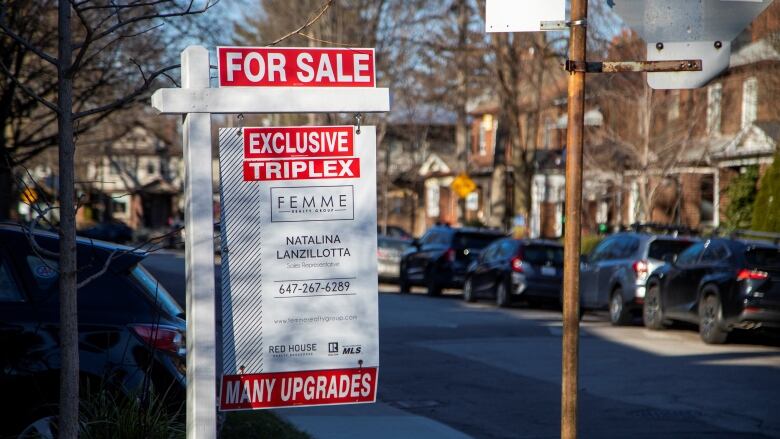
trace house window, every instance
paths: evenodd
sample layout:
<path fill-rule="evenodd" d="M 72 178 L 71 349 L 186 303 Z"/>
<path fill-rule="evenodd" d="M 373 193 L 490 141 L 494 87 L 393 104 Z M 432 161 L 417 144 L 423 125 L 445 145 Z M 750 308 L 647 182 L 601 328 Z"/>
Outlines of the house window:
<path fill-rule="evenodd" d="M 155 167 L 154 163 L 150 161 L 151 162 L 148 162 L 146 166 L 146 170 L 148 175 L 153 175 L 155 172 Z"/>
<path fill-rule="evenodd" d="M 493 130 L 493 116 L 490 114 L 484 114 L 479 128 L 478 151 L 479 155 L 483 156 L 487 154 L 487 132 Z"/>
<path fill-rule="evenodd" d="M 440 213 L 439 207 L 440 193 L 438 184 L 434 180 L 432 184 L 428 185 L 426 189 L 426 208 L 428 217 L 438 217 Z"/>
<path fill-rule="evenodd" d="M 479 128 L 478 149 L 478 155 L 482 156 L 486 155 L 486 130 L 484 124 L 480 124 Z"/>
<path fill-rule="evenodd" d="M 757 119 L 758 95 L 758 83 L 757 78 L 751 77 L 744 81 L 743 86 L 742 112 L 741 127 L 745 128 L 751 125 Z"/>
<path fill-rule="evenodd" d="M 702 177 L 700 184 L 700 204 L 699 208 L 700 216 L 700 225 L 713 225 L 714 219 L 714 175 L 706 175 Z"/>
<path fill-rule="evenodd" d="M 672 90 L 670 96 L 669 107 L 667 115 L 669 121 L 677 120 L 680 115 L 680 90 Z"/>
<path fill-rule="evenodd" d="M 721 112 L 722 90 L 722 84 L 717 83 L 708 87 L 707 112 L 707 130 L 708 134 L 720 134 L 721 130 Z"/>
<path fill-rule="evenodd" d="M 124 214 L 127 212 L 127 203 L 122 201 L 114 200 L 113 199 L 112 206 L 112 211 L 113 213 Z"/>
<path fill-rule="evenodd" d="M 550 118 L 546 118 L 544 125 L 544 145 L 545 149 L 550 149 L 552 146 L 552 141 L 553 131 L 556 127 L 555 122 Z"/>

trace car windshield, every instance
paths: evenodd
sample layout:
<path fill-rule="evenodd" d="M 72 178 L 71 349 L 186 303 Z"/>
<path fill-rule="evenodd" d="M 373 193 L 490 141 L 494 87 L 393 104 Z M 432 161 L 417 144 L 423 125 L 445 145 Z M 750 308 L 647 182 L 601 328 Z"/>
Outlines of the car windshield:
<path fill-rule="evenodd" d="M 561 247 L 546 245 L 530 245 L 523 248 L 523 260 L 535 265 L 549 265 L 562 266 L 563 262 L 563 250 Z"/>
<path fill-rule="evenodd" d="M 691 241 L 683 240 L 656 239 L 650 243 L 648 251 L 648 258 L 651 259 L 661 260 L 666 254 L 677 255 L 688 247 L 693 243 Z"/>
<path fill-rule="evenodd" d="M 766 248 L 754 248 L 746 252 L 746 259 L 749 265 L 756 267 L 774 270 L 780 270 L 780 249 Z"/>
<path fill-rule="evenodd" d="M 184 318 L 184 313 L 182 309 L 169 293 L 158 280 L 153 277 L 148 271 L 138 263 L 131 271 L 131 277 L 137 281 L 142 287 L 144 291 L 152 301 L 159 305 L 162 310 L 170 315 L 175 317 Z"/>
<path fill-rule="evenodd" d="M 466 233 L 458 233 L 454 239 L 454 247 L 461 249 L 482 249 L 500 237 L 495 235 L 488 234 Z"/>

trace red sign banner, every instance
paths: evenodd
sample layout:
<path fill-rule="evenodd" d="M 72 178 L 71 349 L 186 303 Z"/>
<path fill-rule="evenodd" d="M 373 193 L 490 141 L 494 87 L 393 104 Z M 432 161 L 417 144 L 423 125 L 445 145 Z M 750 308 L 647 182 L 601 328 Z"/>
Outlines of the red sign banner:
<path fill-rule="evenodd" d="M 376 87 L 374 49 L 366 48 L 288 48 L 266 47 L 217 47 L 219 87 L 242 86 L 328 87 Z"/>
<path fill-rule="evenodd" d="M 358 178 L 360 174 L 359 158 L 352 157 L 344 159 L 302 159 L 255 161 L 244 161 L 244 181 L 302 180 L 317 179 Z"/>
<path fill-rule="evenodd" d="M 234 375 L 226 375 L 222 378 L 220 402 L 220 410 L 226 411 L 231 410 L 274 408 L 284 407 L 375 402 L 376 397 L 377 379 L 377 367 L 364 368 L 305 371 Z"/>
<path fill-rule="evenodd" d="M 243 132 L 244 146 L 244 159 L 250 159 L 292 158 L 297 157 L 341 157 L 354 155 L 354 134 L 352 126 L 328 126 L 326 127 L 288 127 L 244 128 Z"/>

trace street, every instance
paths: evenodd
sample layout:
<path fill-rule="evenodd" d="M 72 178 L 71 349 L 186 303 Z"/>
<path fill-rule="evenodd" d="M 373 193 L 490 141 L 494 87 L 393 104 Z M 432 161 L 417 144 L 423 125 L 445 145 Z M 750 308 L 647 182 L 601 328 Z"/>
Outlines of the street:
<path fill-rule="evenodd" d="M 516 307 L 502 310 L 487 302 L 465 304 L 456 290 L 434 299 L 419 293 L 400 295 L 394 285 L 382 285 L 379 297 L 381 359 L 378 404 L 277 410 L 277 414 L 318 438 L 365 437 L 364 431 L 377 437 L 559 438 L 561 319 L 559 310 Z M 589 313 L 583 318 L 580 345 L 580 432 L 584 438 L 751 438 L 780 437 L 780 419 L 776 416 L 780 401 L 780 344 L 776 339 L 741 336 L 726 346 L 704 345 L 693 328 L 680 327 L 663 331 L 649 331 L 640 326 L 611 327 L 605 314 Z M 184 290 L 183 255 L 174 253 L 153 254 L 144 264 L 182 302 Z"/>

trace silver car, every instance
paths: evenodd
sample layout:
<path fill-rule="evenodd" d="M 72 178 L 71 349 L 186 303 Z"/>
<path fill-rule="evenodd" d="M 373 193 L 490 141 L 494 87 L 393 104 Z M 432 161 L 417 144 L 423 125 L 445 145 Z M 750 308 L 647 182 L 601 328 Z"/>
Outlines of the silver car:
<path fill-rule="evenodd" d="M 384 281 L 398 281 L 400 274 L 400 262 L 402 254 L 405 248 L 410 245 L 410 240 L 386 236 L 384 235 L 378 235 L 377 255 L 378 261 L 378 277 Z"/>
<path fill-rule="evenodd" d="M 629 324 L 641 311 L 645 295 L 646 281 L 652 272 L 696 241 L 694 238 L 636 232 L 624 232 L 609 236 L 599 243 L 588 256 L 583 256 L 580 269 L 581 301 L 582 309 L 608 309 L 611 323 L 615 325 Z"/>

